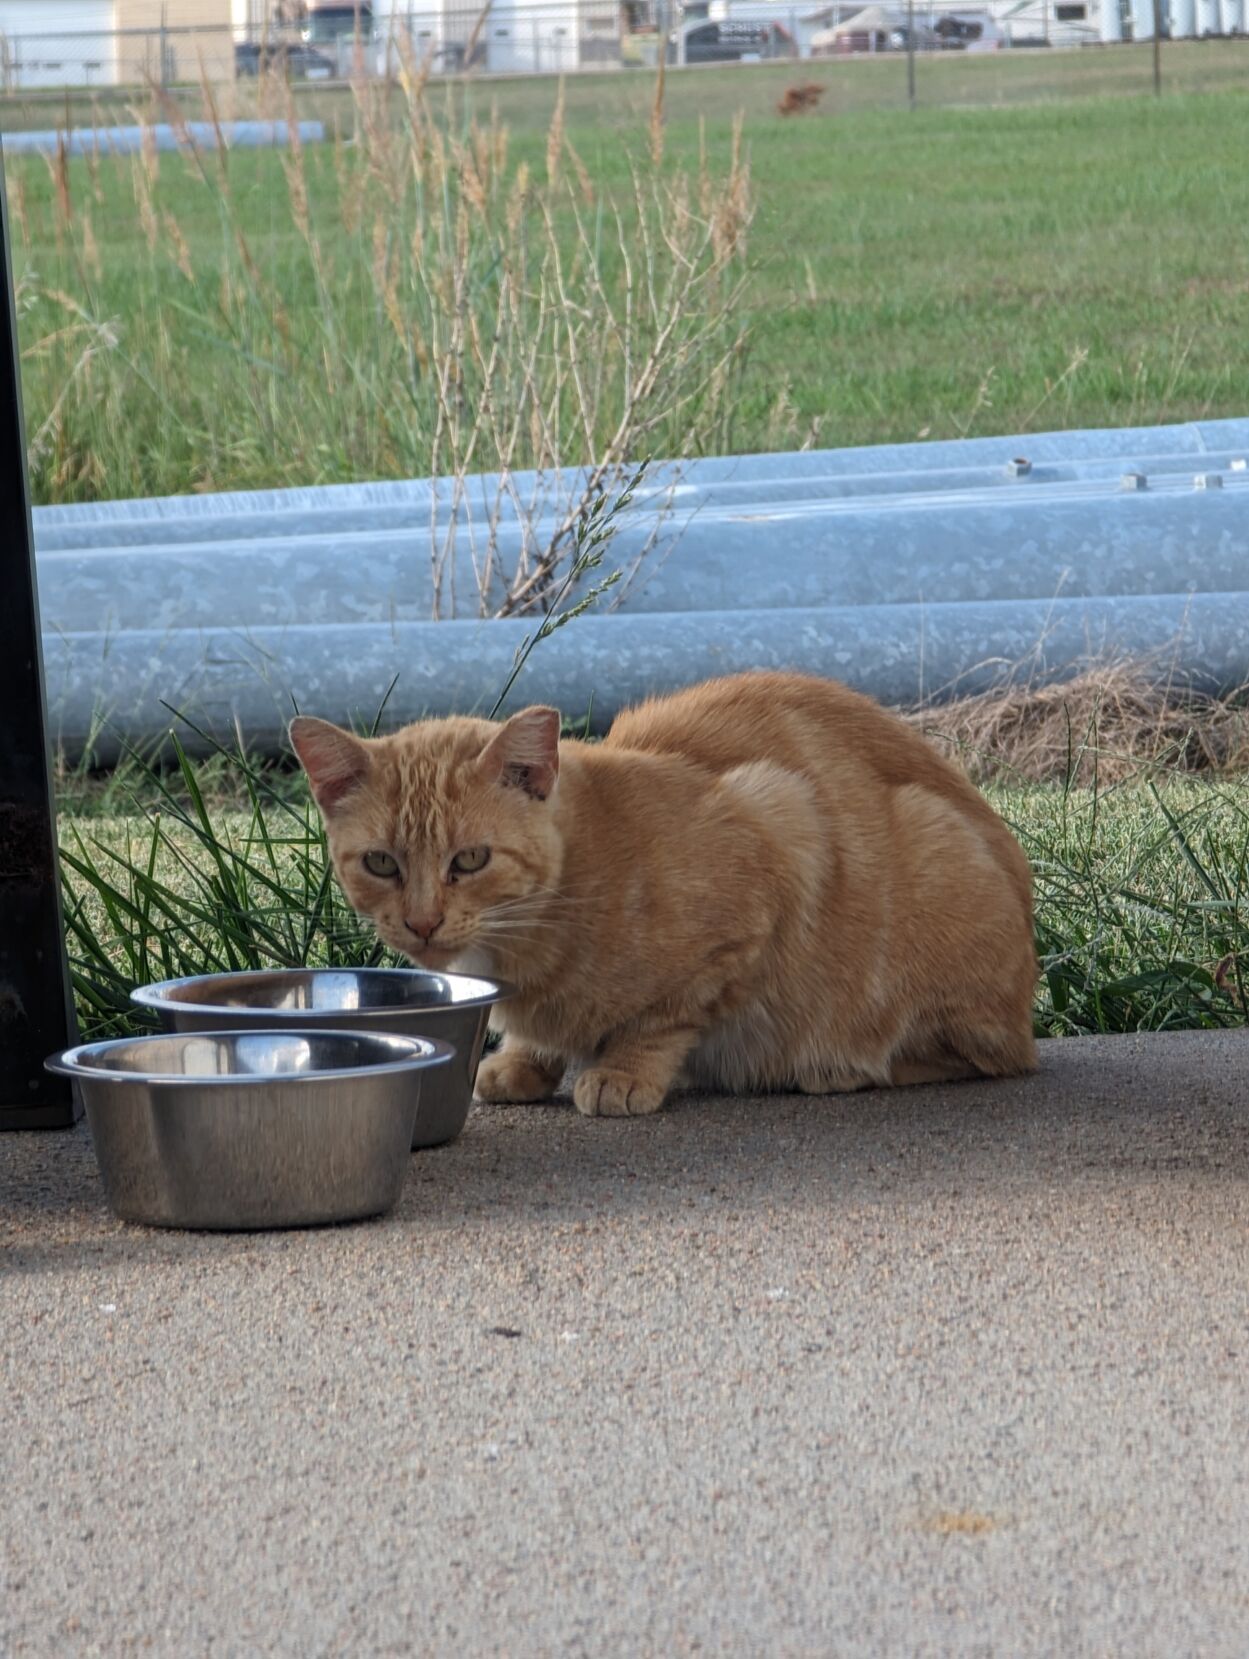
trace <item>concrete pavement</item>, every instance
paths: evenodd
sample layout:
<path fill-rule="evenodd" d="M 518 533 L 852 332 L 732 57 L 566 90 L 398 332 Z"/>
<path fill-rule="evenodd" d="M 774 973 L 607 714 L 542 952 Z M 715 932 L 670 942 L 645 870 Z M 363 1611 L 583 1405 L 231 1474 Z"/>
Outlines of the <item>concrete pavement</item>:
<path fill-rule="evenodd" d="M 1245 1655 L 1249 1645 L 1249 1035 L 1236 1032 L 1047 1043 L 1038 1078 L 831 1099 L 681 1100 L 649 1121 L 582 1120 L 570 1107 L 478 1108 L 459 1144 L 415 1156 L 401 1209 L 381 1223 L 302 1233 L 219 1236 L 146 1232 L 106 1214 L 85 1131 L 0 1140 L 0 1655 L 50 1654 L 1018 1654 Z"/>

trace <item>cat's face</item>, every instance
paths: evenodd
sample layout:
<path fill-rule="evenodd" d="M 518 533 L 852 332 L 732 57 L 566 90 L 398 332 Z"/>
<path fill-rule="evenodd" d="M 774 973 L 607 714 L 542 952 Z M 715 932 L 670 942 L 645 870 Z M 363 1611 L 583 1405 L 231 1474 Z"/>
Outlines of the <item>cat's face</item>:
<path fill-rule="evenodd" d="M 554 709 L 527 709 L 502 726 L 465 718 L 424 722 L 382 739 L 362 740 L 326 722 L 301 716 L 291 724 L 291 738 L 322 813 L 337 876 L 352 906 L 372 922 L 383 942 L 425 967 L 442 970 L 471 956 L 470 966 L 505 962 L 523 947 L 537 908 L 558 883 L 563 850 L 553 809 L 558 777 L 559 715 Z"/>

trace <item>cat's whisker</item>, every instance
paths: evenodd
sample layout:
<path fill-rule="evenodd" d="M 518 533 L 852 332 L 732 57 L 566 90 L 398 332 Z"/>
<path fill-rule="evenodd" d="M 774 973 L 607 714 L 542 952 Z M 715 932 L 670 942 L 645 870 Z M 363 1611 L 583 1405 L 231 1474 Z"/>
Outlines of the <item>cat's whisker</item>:
<path fill-rule="evenodd" d="M 495 924 L 493 925 L 479 926 L 475 934 L 475 938 L 535 938 L 536 934 L 531 926 L 520 924 L 513 926 Z"/>
<path fill-rule="evenodd" d="M 577 902 L 565 896 L 554 892 L 550 894 L 533 894 L 509 900 L 500 901 L 494 905 L 486 907 L 484 914 L 507 913 L 529 909 L 544 910 L 556 903 L 569 904 Z"/>
<path fill-rule="evenodd" d="M 514 927 L 505 927 L 491 926 L 479 928 L 476 937 L 494 937 L 517 936 L 529 938 L 535 938 L 539 936 L 538 930 L 521 925 Z M 551 936 L 548 930 L 547 937 Z"/>
<path fill-rule="evenodd" d="M 576 890 L 539 883 L 533 887 L 525 894 L 519 895 L 514 900 L 503 900 L 502 903 L 527 903 L 539 898 L 545 897 L 571 903 L 579 902 L 588 895 L 600 891 L 608 882 L 608 878 L 602 875 L 595 875 L 579 879 Z"/>
<path fill-rule="evenodd" d="M 539 905 L 523 904 L 504 904 L 484 907 L 480 914 L 485 917 L 493 917 L 508 918 L 530 914 L 541 916 L 546 915 L 549 907 L 544 903 Z"/>
<path fill-rule="evenodd" d="M 480 913 L 479 924 L 504 923 L 520 923 L 553 928 L 566 925 L 563 919 L 543 916 L 539 914 L 520 912 L 511 912 L 503 914 L 488 911 Z"/>

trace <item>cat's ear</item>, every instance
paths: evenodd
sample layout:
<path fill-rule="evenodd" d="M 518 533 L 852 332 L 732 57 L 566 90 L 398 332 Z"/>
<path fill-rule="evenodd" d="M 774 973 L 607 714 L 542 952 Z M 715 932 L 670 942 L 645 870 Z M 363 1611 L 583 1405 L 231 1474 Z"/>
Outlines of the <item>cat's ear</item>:
<path fill-rule="evenodd" d="M 536 800 L 546 800 L 554 790 L 559 771 L 559 742 L 561 719 L 558 711 L 548 707 L 533 707 L 516 714 L 502 726 L 480 756 L 477 765 L 483 776 L 506 787 L 519 787 Z"/>
<path fill-rule="evenodd" d="M 309 779 L 315 800 L 323 811 L 330 812 L 364 780 L 369 768 L 369 755 L 364 743 L 353 735 L 324 720 L 300 715 L 290 723 L 289 733 L 292 745 Z"/>

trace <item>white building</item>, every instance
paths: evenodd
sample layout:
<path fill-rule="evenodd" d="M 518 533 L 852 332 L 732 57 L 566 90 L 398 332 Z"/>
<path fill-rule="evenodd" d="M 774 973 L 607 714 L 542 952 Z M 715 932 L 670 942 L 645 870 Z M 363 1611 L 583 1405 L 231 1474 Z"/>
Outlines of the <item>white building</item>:
<path fill-rule="evenodd" d="M 148 76 L 193 78 L 203 65 L 211 76 L 229 74 L 233 68 L 231 23 L 246 18 L 248 5 L 258 9 L 274 0 L 0 0 L 0 89 L 6 90 L 139 84 Z"/>
<path fill-rule="evenodd" d="M 1047 39 L 1052 46 L 1074 46 L 1098 40 L 1098 0 L 974 0 L 970 5 L 956 0 L 914 0 L 913 14 L 918 29 L 930 33 L 941 18 L 951 17 L 980 26 L 980 39 L 967 42 L 967 50 L 1001 49 L 1025 40 Z M 797 40 L 801 56 L 811 55 L 813 37 L 820 36 L 820 49 L 826 51 L 832 30 L 853 31 L 856 17 L 868 10 L 867 0 L 861 5 L 839 0 L 800 4 L 792 0 L 709 0 L 707 14 L 712 21 L 776 21 Z M 873 12 L 886 14 L 884 34 L 905 25 L 906 11 L 904 0 L 895 0 L 889 5 L 871 8 Z"/>
<path fill-rule="evenodd" d="M 485 23 L 488 69 L 494 72 L 521 73 L 570 71 L 580 67 L 581 5 L 572 0 L 568 4 L 533 7 L 524 0 L 496 0 Z"/>
<path fill-rule="evenodd" d="M 840 21 L 843 16 L 850 17 L 859 7 L 849 4 L 829 4 L 812 6 L 811 0 L 794 4 L 788 0 L 709 0 L 706 10 L 708 21 L 756 24 L 773 23 L 782 27 L 796 44 L 798 56 L 810 57 L 813 39 L 817 34 Z"/>
<path fill-rule="evenodd" d="M 0 0 L 0 87 L 9 90 L 49 87 L 113 84 L 118 79 L 114 38 L 115 18 L 114 0 Z"/>
<path fill-rule="evenodd" d="M 376 41 L 379 73 L 396 73 L 406 56 L 419 63 L 430 59 L 435 72 L 452 72 L 464 66 L 464 56 L 478 15 L 456 0 L 374 0 L 374 37 Z"/>
<path fill-rule="evenodd" d="M 1099 0 L 991 0 L 986 9 L 1009 40 L 1047 38 L 1052 46 L 1061 47 L 1091 44 L 1099 39 Z"/>
<path fill-rule="evenodd" d="M 452 72 L 464 67 L 464 55 L 475 33 L 474 60 L 477 67 L 492 73 L 557 73 L 595 66 L 619 67 L 621 60 L 618 0 L 494 0 L 479 30 L 481 0 L 372 0 L 380 68 L 396 69 L 401 53 L 400 41 L 409 41 L 416 60 L 432 57 L 435 70 Z"/>

